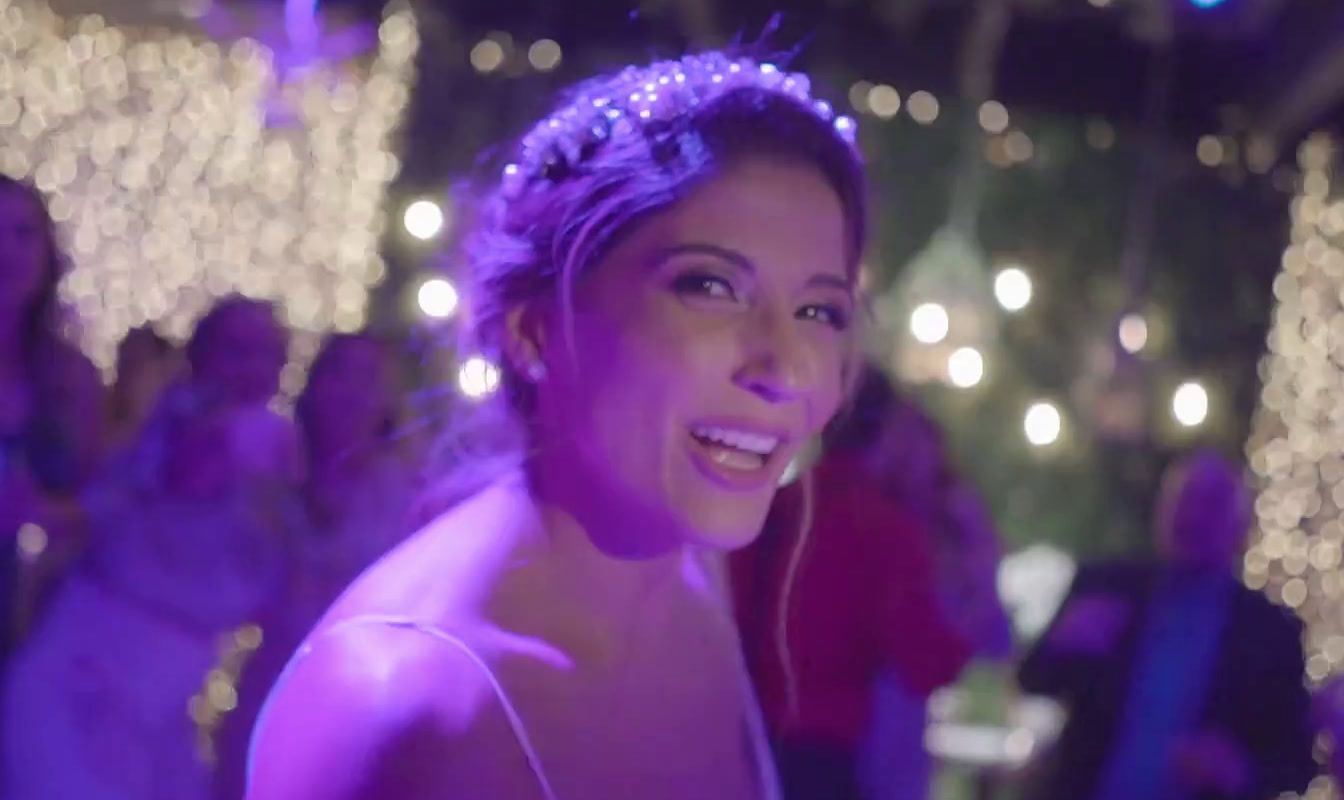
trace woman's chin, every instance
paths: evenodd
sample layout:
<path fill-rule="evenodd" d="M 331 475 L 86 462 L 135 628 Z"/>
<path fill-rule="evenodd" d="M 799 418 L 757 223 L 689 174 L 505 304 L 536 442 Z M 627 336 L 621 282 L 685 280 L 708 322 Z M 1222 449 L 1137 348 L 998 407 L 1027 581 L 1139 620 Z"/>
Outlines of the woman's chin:
<path fill-rule="evenodd" d="M 765 519 L 765 512 L 755 513 L 702 515 L 709 518 L 692 520 L 687 538 L 695 545 L 725 551 L 737 550 L 750 544 L 760 535 Z"/>

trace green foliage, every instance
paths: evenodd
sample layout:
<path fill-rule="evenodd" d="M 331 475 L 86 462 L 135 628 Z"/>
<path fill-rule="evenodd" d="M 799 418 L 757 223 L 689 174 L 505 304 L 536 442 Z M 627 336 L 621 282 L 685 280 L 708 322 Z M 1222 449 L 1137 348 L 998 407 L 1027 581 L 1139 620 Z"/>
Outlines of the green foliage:
<path fill-rule="evenodd" d="M 1087 144 L 1084 119 L 1011 111 L 1014 127 L 1028 133 L 1035 147 L 1031 161 L 1006 168 L 983 168 L 977 231 L 987 262 L 979 267 L 987 287 L 997 266 L 1011 261 L 1024 266 L 1036 285 L 1032 303 L 1018 315 L 985 308 L 1000 319 L 995 338 L 985 343 L 986 381 L 970 391 L 935 383 L 916 387 L 917 395 L 944 425 L 960 466 L 984 492 L 1009 548 L 1045 541 L 1082 556 L 1144 550 L 1151 498 L 1162 469 L 1173 454 L 1198 443 L 1211 445 L 1239 454 L 1259 390 L 1255 372 L 1271 307 L 1270 286 L 1284 241 L 1288 195 L 1270 189 L 1265 180 L 1205 169 L 1189 153 L 1170 149 L 1161 156 L 1149 251 L 1139 254 L 1138 282 L 1130 283 L 1121 269 L 1134 215 L 1151 211 L 1135 201 L 1141 147 L 1133 132 L 1119 131 L 1116 145 L 1104 151 Z M 889 123 L 867 122 L 880 213 L 876 221 L 878 289 L 896 284 L 915 254 L 947 219 L 959 151 L 958 109 L 946 107 L 934 126 L 920 126 L 904 115 Z M 1212 394 L 1211 419 L 1196 432 L 1181 430 L 1171 419 L 1170 398 L 1175 385 L 1188 378 L 1201 378 Z M 1027 444 L 1022 431 L 1023 413 L 1040 398 L 1059 404 L 1065 419 L 1064 437 L 1055 446 L 1038 449 Z M 1138 304 L 1151 324 L 1150 346 L 1135 360 L 1115 347 L 1115 325 L 1132 301 L 1129 286 L 1140 289 Z M 1129 402 L 1134 423 L 1119 430 L 1099 425 L 1100 415 Z"/>

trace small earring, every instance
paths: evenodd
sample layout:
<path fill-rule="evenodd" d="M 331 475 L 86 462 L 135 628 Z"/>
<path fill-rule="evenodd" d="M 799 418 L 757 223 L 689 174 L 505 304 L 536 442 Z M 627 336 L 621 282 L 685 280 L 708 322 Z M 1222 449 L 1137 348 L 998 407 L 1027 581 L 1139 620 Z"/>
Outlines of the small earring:
<path fill-rule="evenodd" d="M 534 361 L 529 363 L 525 370 L 525 374 L 529 381 L 535 383 L 540 382 L 546 378 L 546 367 L 539 361 Z"/>

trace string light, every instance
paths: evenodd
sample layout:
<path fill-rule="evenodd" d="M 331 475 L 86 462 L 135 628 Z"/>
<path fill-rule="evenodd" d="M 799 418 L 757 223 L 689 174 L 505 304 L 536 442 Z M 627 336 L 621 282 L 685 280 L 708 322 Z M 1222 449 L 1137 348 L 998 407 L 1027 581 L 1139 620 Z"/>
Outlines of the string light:
<path fill-rule="evenodd" d="M 550 39 L 542 39 L 533 43 L 529 49 L 528 54 L 529 63 L 537 70 L 543 72 L 548 72 L 557 68 L 562 60 L 562 49 L 558 43 Z"/>
<path fill-rule="evenodd" d="M 920 342 L 926 344 L 936 344 L 947 337 L 950 327 L 949 315 L 945 307 L 937 303 L 924 303 L 914 309 L 910 318 L 910 329 L 913 336 Z"/>
<path fill-rule="evenodd" d="M 417 292 L 417 303 L 423 313 L 430 318 L 439 319 L 447 319 L 453 315 L 459 305 L 459 295 L 456 289 L 448 280 L 441 278 L 429 278 L 422 283 Z"/>
<path fill-rule="evenodd" d="M 262 627 L 249 622 L 219 637 L 219 660 L 206 675 L 201 688 L 188 702 L 188 715 L 195 726 L 197 754 L 205 764 L 212 766 L 217 762 L 217 734 L 228 715 L 237 708 L 238 699 L 237 688 L 246 668 L 262 645 L 264 637 Z"/>
<path fill-rule="evenodd" d="M 1017 130 L 1007 133 L 1003 140 L 1005 153 L 1012 162 L 1023 163 L 1031 160 L 1034 154 L 1034 144 L 1028 135 L 1024 131 Z"/>
<path fill-rule="evenodd" d="M 997 300 L 1004 309 L 1011 312 L 1019 311 L 1025 308 L 1031 301 L 1033 294 L 1033 284 L 1028 274 L 1019 267 L 1007 267 L 998 272 L 994 281 L 994 292 Z"/>
<path fill-rule="evenodd" d="M 1147 344 L 1149 336 L 1148 325 L 1142 314 L 1131 313 L 1125 315 L 1120 321 L 1118 328 L 1118 339 L 1125 351 L 1131 354 L 1136 354 L 1143 350 Z"/>
<path fill-rule="evenodd" d="M 406 209 L 403 216 L 403 223 L 406 230 L 414 237 L 421 240 L 428 240 L 434 238 L 441 231 L 444 221 L 444 215 L 440 205 L 430 200 L 419 200 L 410 204 Z"/>
<path fill-rule="evenodd" d="M 978 119 L 981 126 L 986 132 L 993 134 L 1003 133 L 1009 125 L 1009 114 L 1002 103 L 991 100 L 983 103 L 979 108 Z"/>
<path fill-rule="evenodd" d="M 876 116 L 882 119 L 891 119 L 898 113 L 901 106 L 901 100 L 898 92 L 891 86 L 884 84 L 879 84 L 871 88 L 867 93 L 866 102 L 867 107 Z"/>
<path fill-rule="evenodd" d="M 1037 402 L 1028 409 L 1024 417 L 1024 432 L 1029 443 L 1037 447 L 1049 446 L 1058 440 L 1062 431 L 1062 418 L 1058 409 L 1054 404 L 1047 402 Z"/>
<path fill-rule="evenodd" d="M 498 367 L 481 356 L 472 356 L 464 361 L 459 370 L 458 380 L 459 388 L 463 395 L 470 399 L 481 399 L 493 393 L 498 387 L 500 379 L 500 373 Z"/>
<path fill-rule="evenodd" d="M 926 125 L 935 122 L 940 112 L 940 107 L 937 98 L 929 92 L 920 90 L 910 95 L 907 104 L 907 109 L 910 115 L 916 122 Z"/>
<path fill-rule="evenodd" d="M 495 71 L 503 64 L 505 57 L 505 52 L 500 43 L 492 39 L 484 39 L 476 44 L 470 52 L 469 59 L 472 66 L 479 72 L 485 74 Z"/>
<path fill-rule="evenodd" d="M 1277 303 L 1260 370 L 1264 383 L 1246 451 L 1258 482 L 1255 529 L 1244 562 L 1243 581 L 1300 614 L 1306 625 L 1304 646 L 1310 681 L 1318 685 L 1344 669 L 1344 582 L 1338 573 L 1344 540 L 1344 416 L 1338 411 L 1337 388 L 1344 377 L 1344 337 L 1344 234 L 1329 211 L 1340 197 L 1335 143 L 1324 136 L 1314 136 L 1299 147 L 1298 160 L 1304 180 L 1292 204 L 1291 237 L 1272 287 Z M 1313 785 L 1309 796 L 1337 796 L 1327 784 Z"/>
<path fill-rule="evenodd" d="M 970 347 L 962 347 L 952 353 L 948 360 L 948 378 L 953 385 L 959 388 L 972 388 L 980 383 L 984 375 L 984 359 L 978 350 Z"/>
<path fill-rule="evenodd" d="M 1176 420 L 1185 427 L 1196 427 L 1200 425 L 1207 419 L 1209 408 L 1209 397 L 1207 391 L 1199 382 L 1189 381 L 1179 386 L 1172 395 L 1172 413 Z"/>
<path fill-rule="evenodd" d="M 80 314 L 85 347 L 99 366 L 110 368 L 116 343 L 129 328 L 153 321 L 168 335 L 183 339 L 215 296 L 236 291 L 277 301 L 291 327 L 311 331 L 359 329 L 367 316 L 368 290 L 386 275 L 376 247 L 383 228 L 382 197 L 399 168 L 389 142 L 407 104 L 419 36 L 410 10 L 392 10 L 381 20 L 376 51 L 343 64 L 316 63 L 304 72 L 277 76 L 274 53 L 251 38 L 222 43 L 156 30 L 112 26 L 96 14 L 65 20 L 36 0 L 0 0 L 0 171 L 31 180 L 48 196 L 76 265 L 60 290 Z"/>
<path fill-rule="evenodd" d="M 1109 150 L 1115 145 L 1116 135 L 1114 127 L 1103 119 L 1092 118 L 1087 121 L 1085 129 L 1085 138 L 1088 144 L 1095 149 L 1101 151 Z"/>
<path fill-rule="evenodd" d="M 1208 167 L 1217 167 L 1224 159 L 1224 147 L 1222 142 L 1218 137 L 1211 135 L 1204 135 L 1197 141 L 1196 155 L 1201 164 Z"/>
<path fill-rule="evenodd" d="M 875 85 L 867 81 L 861 80 L 852 84 L 848 92 L 848 99 L 852 108 L 859 113 L 868 113 L 871 109 L 868 103 L 868 97 Z"/>

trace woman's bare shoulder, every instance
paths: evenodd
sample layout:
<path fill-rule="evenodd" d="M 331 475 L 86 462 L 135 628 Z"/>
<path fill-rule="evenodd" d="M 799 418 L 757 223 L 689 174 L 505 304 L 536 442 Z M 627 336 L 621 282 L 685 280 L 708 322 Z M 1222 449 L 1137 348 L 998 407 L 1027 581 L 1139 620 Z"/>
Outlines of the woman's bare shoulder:
<path fill-rule="evenodd" d="M 382 614 L 408 617 L 447 627 L 458 620 L 483 618 L 494 589 L 526 559 L 522 554 L 530 535 L 522 503 L 506 488 L 490 488 L 439 516 L 411 535 L 357 579 L 327 613 L 323 625 L 354 616 Z"/>
<path fill-rule="evenodd" d="M 461 782 L 451 776 L 464 771 L 468 740 L 502 741 L 512 735 L 485 662 L 461 640 L 427 634 L 425 629 L 372 619 L 348 621 L 316 633 L 301 649 L 269 696 L 254 733 L 250 758 L 249 800 L 280 798 L 318 798 L 336 800 L 387 796 L 418 797 L 417 787 Z"/>
<path fill-rule="evenodd" d="M 471 761 L 474 776 L 482 752 L 510 752 L 515 733 L 504 710 L 494 670 L 499 657 L 511 653 L 537 657 L 488 620 L 486 610 L 493 592 L 517 561 L 519 537 L 507 496 L 487 492 L 438 518 L 412 536 L 359 578 L 324 616 L 272 692 L 254 733 L 250 800 L 305 798 L 417 797 L 417 791 L 404 783 L 412 777 L 432 775 L 438 787 L 459 761 Z"/>

